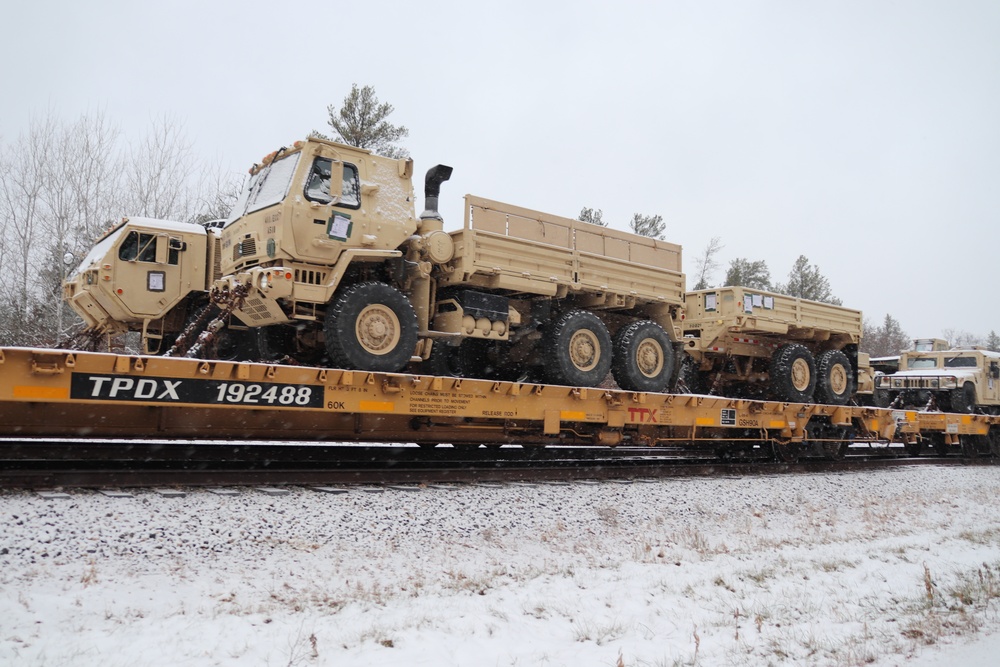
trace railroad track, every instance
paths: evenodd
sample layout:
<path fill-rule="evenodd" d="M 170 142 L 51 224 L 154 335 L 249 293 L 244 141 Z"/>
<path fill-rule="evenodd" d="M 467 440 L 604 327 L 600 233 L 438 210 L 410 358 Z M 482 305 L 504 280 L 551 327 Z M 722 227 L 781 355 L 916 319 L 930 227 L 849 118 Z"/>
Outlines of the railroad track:
<path fill-rule="evenodd" d="M 372 485 L 616 479 L 847 471 L 915 465 L 992 465 L 998 461 L 991 458 L 967 459 L 959 455 L 907 457 L 902 448 L 853 447 L 844 460 L 804 459 L 796 463 L 776 461 L 763 449 L 740 458 L 721 460 L 709 452 L 663 448 L 625 447 L 612 449 L 599 447 L 449 447 L 423 448 L 405 445 L 362 446 L 303 443 L 283 444 L 244 442 L 44 440 L 3 440 L 0 458 L 0 488 L 21 489 L 186 486 L 283 485 Z"/>

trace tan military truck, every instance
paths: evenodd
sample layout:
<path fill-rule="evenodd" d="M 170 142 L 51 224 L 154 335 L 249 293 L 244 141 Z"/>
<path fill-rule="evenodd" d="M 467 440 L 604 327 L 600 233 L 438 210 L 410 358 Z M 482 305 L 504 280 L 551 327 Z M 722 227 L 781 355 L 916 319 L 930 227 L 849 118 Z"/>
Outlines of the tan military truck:
<path fill-rule="evenodd" d="M 691 359 L 684 375 L 689 388 L 694 392 L 802 402 L 844 405 L 852 398 L 858 383 L 859 367 L 858 347 L 862 331 L 862 315 L 860 311 L 794 297 L 735 286 L 688 292 L 681 322 L 684 349 Z"/>
<path fill-rule="evenodd" d="M 267 327 L 269 340 L 300 356 L 324 354 L 330 366 L 395 373 L 416 362 L 429 372 L 498 378 L 530 372 L 550 383 L 588 387 L 600 384 L 610 370 L 621 388 L 638 391 L 666 391 L 670 384 L 675 361 L 673 316 L 683 305 L 684 285 L 679 245 L 471 196 L 465 198 L 465 225 L 459 230 L 445 233 L 437 205 L 441 184 L 450 177 L 451 168 L 439 165 L 426 172 L 424 213 L 415 215 L 411 160 L 383 158 L 362 149 L 312 138 L 271 154 L 251 171 L 251 181 L 221 233 L 221 278 L 212 290 L 213 300 L 249 327 Z"/>
<path fill-rule="evenodd" d="M 138 217 L 126 218 L 101 237 L 76 269 L 63 284 L 63 298 L 82 319 L 87 332 L 112 336 L 131 331 L 140 332 L 142 353 L 161 354 L 171 347 L 176 337 L 190 320 L 209 305 L 208 290 L 218 275 L 219 220 L 201 225 Z M 228 359 L 253 355 L 247 347 L 251 334 L 238 328 L 220 336 L 213 356 Z"/>
<path fill-rule="evenodd" d="M 974 412 L 989 414 L 1000 414 L 1000 353 L 979 349 L 934 350 L 929 351 L 917 350 L 905 352 L 900 356 L 898 372 L 881 376 L 877 380 L 878 389 L 887 392 L 892 406 L 965 413 Z"/>

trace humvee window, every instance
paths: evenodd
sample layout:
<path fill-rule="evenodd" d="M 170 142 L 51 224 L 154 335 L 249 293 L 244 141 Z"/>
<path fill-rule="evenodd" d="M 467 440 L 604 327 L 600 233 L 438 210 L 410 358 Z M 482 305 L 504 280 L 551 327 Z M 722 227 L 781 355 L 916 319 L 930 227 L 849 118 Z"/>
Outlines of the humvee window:
<path fill-rule="evenodd" d="M 944 366 L 947 368 L 974 368 L 978 366 L 977 361 L 975 357 L 953 357 L 945 360 Z"/>
<path fill-rule="evenodd" d="M 917 359 L 911 359 L 907 361 L 907 370 L 914 370 L 936 368 L 936 358 L 919 358 Z"/>
<path fill-rule="evenodd" d="M 316 158 L 311 169 L 305 188 L 305 195 L 308 200 L 326 204 L 332 203 L 332 198 L 330 194 L 330 182 L 332 174 L 332 163 L 330 159 L 324 158 Z M 350 208 L 360 208 L 360 192 L 358 172 L 354 165 L 343 163 L 343 180 L 340 199 L 335 205 Z"/>

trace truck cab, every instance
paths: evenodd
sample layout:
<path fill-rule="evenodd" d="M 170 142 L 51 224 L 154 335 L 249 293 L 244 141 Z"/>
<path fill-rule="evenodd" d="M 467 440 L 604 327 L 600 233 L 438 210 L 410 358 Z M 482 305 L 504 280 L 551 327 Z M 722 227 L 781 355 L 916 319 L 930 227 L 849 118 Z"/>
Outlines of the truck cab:
<path fill-rule="evenodd" d="M 131 331 L 141 331 L 143 352 L 149 354 L 162 353 L 174 335 L 182 329 L 191 306 L 197 301 L 206 302 L 208 285 L 214 276 L 210 273 L 218 240 L 216 232 L 202 225 L 135 217 L 125 218 L 101 238 L 63 284 L 63 298 L 83 320 L 87 329 L 102 334 L 115 335 Z"/>

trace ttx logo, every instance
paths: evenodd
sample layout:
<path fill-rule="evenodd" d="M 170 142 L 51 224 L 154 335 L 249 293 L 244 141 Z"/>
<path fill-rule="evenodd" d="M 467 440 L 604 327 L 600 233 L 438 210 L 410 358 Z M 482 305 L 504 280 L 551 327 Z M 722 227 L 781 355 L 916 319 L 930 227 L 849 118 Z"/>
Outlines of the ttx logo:
<path fill-rule="evenodd" d="M 634 407 L 628 407 L 630 422 L 635 423 L 658 423 L 657 416 L 658 409 Z"/>

